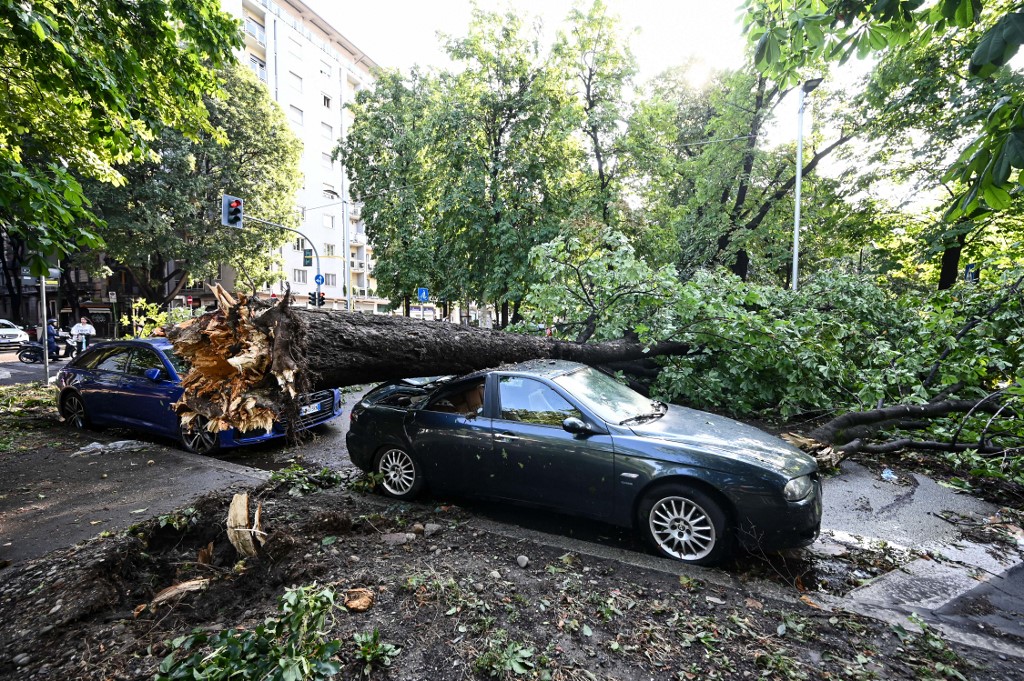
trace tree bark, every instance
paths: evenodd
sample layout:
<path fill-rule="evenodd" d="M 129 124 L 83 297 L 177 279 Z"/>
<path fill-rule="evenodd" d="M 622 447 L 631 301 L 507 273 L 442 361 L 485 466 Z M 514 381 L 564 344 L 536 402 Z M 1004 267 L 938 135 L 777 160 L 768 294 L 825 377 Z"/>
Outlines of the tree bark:
<path fill-rule="evenodd" d="M 666 341 L 650 347 L 624 340 L 595 344 L 581 344 L 446 323 L 409 318 L 289 307 L 290 293 L 273 307 L 241 297 L 237 301 L 217 287 L 218 309 L 167 331 L 177 354 L 188 360 L 193 368 L 183 382 L 185 393 L 176 407 L 185 422 L 199 413 L 219 427 L 260 428 L 276 419 L 296 412 L 299 394 L 330 388 L 421 376 L 460 374 L 531 359 L 564 359 L 592 365 L 643 359 L 660 355 L 686 353 L 690 345 Z"/>
<path fill-rule="evenodd" d="M 938 290 L 946 290 L 952 288 L 959 276 L 959 266 L 961 253 L 966 241 L 966 234 L 962 233 L 957 235 L 955 244 L 951 245 L 944 250 L 942 254 Z"/>
<path fill-rule="evenodd" d="M 997 413 L 1001 408 L 1000 402 L 991 395 L 979 400 L 949 400 L 919 405 L 900 405 L 859 412 L 850 412 L 837 417 L 813 430 L 809 435 L 812 439 L 833 445 L 838 449 L 842 450 L 858 441 L 847 435 L 849 431 L 856 428 L 856 435 L 862 438 L 865 434 L 861 427 L 872 426 L 876 430 L 897 420 L 908 419 L 936 418 L 954 413 L 967 413 L 974 412 Z M 857 450 L 864 449 L 858 445 Z"/>

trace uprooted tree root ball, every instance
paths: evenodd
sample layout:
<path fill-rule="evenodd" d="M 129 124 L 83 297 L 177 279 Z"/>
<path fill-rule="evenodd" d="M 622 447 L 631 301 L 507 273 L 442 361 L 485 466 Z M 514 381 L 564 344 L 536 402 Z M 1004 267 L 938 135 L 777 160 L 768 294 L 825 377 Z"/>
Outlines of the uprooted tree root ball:
<path fill-rule="evenodd" d="M 181 383 L 185 393 L 174 407 L 184 428 L 196 427 L 196 418 L 203 417 L 207 429 L 214 431 L 235 427 L 243 431 L 270 430 L 275 420 L 283 416 L 290 423 L 297 423 L 298 407 L 297 397 L 309 389 L 309 370 L 303 355 L 295 350 L 302 347 L 304 324 L 289 306 L 291 295 L 287 294 L 275 305 L 268 307 L 257 299 L 240 295 L 235 298 L 218 286 L 213 290 L 218 302 L 217 310 L 185 322 L 167 331 L 176 353 L 188 361 L 191 368 Z"/>

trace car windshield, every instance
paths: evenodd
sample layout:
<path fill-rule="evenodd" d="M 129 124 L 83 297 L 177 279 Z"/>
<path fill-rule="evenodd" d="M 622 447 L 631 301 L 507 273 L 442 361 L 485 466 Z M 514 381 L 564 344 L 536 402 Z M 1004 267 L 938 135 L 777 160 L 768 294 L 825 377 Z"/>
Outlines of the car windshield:
<path fill-rule="evenodd" d="M 190 365 L 187 360 L 178 355 L 171 349 L 166 349 L 164 353 L 178 375 L 183 378 L 187 374 L 190 369 Z"/>
<path fill-rule="evenodd" d="M 553 381 L 565 389 L 602 419 L 610 423 L 621 424 L 643 417 L 659 417 L 663 411 L 658 403 L 636 392 L 605 374 L 589 367 L 582 367 L 578 370 L 555 378 Z"/>

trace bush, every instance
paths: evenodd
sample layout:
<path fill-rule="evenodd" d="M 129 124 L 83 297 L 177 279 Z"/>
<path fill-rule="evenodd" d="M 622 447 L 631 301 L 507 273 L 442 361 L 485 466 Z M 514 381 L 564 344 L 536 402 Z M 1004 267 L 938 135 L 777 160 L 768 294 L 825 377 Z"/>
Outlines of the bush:
<path fill-rule="evenodd" d="M 339 673 L 342 665 L 334 658 L 342 644 L 338 639 L 326 640 L 336 597 L 332 589 L 311 587 L 289 588 L 281 598 L 278 607 L 281 617 L 268 619 L 252 630 L 228 630 L 212 633 L 196 629 L 192 634 L 170 641 L 172 652 L 163 661 L 153 681 L 168 681 L 202 679 L 206 681 L 246 680 L 289 681 L 329 679 Z M 188 655 L 178 660 L 177 654 Z"/>

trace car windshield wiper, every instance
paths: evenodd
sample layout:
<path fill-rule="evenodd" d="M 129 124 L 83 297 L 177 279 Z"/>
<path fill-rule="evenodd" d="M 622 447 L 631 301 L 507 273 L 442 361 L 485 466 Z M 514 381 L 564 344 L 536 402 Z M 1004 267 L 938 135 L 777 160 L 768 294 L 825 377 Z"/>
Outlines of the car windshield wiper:
<path fill-rule="evenodd" d="M 619 425 L 636 425 L 655 420 L 663 416 L 667 411 L 667 404 L 663 402 L 652 402 L 653 411 L 640 414 L 626 419 L 620 422 Z"/>

